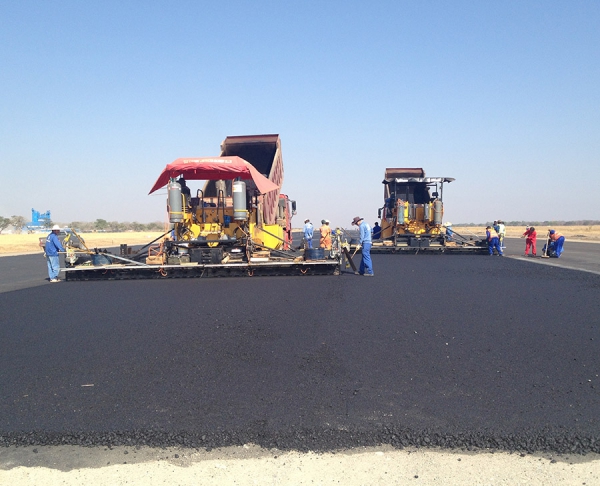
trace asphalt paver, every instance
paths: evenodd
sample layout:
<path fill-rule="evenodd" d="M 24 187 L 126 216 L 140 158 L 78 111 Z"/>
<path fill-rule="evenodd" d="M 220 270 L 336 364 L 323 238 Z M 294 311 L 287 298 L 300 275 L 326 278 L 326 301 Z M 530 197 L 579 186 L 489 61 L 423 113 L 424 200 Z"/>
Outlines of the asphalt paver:
<path fill-rule="evenodd" d="M 72 282 L 45 285 L 0 294 L 0 445 L 136 445 L 211 448 L 253 443 L 268 448 L 322 451 L 380 444 L 517 451 L 600 452 L 600 275 L 541 265 L 532 265 L 510 258 L 463 255 L 373 255 L 375 278 L 366 279 L 345 270 L 341 276 Z"/>

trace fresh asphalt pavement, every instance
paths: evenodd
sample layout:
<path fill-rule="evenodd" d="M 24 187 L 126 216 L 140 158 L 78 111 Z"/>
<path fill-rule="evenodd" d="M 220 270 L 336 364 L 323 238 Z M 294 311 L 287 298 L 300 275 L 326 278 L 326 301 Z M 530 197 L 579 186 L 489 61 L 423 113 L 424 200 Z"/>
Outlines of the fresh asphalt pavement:
<path fill-rule="evenodd" d="M 600 452 L 600 275 L 571 269 L 597 266 L 599 245 L 568 243 L 562 259 L 520 259 L 524 241 L 507 239 L 507 258 L 461 255 L 373 255 L 375 278 L 367 279 L 345 271 L 340 276 L 73 282 L 45 283 L 45 264 L 41 255 L 0 258 L 0 445 L 50 445 L 54 444 L 184 446 L 207 448 L 250 443 L 283 449 L 324 450 L 379 444 L 503 449 L 527 451 Z M 579 262 L 575 251 L 595 252 L 596 260 Z"/>

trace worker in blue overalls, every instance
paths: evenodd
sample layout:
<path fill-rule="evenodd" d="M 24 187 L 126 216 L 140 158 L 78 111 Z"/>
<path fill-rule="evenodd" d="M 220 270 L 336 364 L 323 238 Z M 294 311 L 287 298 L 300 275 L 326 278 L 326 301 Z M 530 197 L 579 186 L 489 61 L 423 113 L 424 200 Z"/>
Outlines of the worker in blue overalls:
<path fill-rule="evenodd" d="M 306 219 L 303 231 L 304 235 L 305 244 L 305 248 L 310 249 L 312 249 L 312 241 L 314 230 L 314 228 L 312 224 L 309 219 Z"/>
<path fill-rule="evenodd" d="M 360 217 L 355 217 L 351 224 L 359 227 L 359 242 L 356 249 L 362 249 L 362 257 L 358 274 L 366 276 L 372 276 L 374 275 L 370 253 L 372 244 L 371 227 Z"/>
<path fill-rule="evenodd" d="M 488 249 L 490 257 L 494 254 L 494 250 L 495 248 L 499 256 L 503 256 L 502 250 L 500 246 L 499 240 L 499 236 L 495 229 L 490 226 L 486 226 L 486 239 L 488 243 Z"/>
<path fill-rule="evenodd" d="M 58 237 L 61 228 L 57 225 L 54 225 L 50 234 L 47 236 L 44 247 L 45 257 L 46 255 L 49 278 L 49 281 L 53 283 L 61 281 L 58 277 L 60 269 L 59 252 L 65 252 L 65 251 Z"/>

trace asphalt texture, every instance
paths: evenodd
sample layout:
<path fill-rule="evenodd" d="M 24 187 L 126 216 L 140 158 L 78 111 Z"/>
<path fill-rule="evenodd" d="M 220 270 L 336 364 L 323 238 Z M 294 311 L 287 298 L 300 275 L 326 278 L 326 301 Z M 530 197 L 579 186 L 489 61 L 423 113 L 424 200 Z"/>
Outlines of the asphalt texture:
<path fill-rule="evenodd" d="M 510 258 L 463 255 L 373 255 L 375 278 L 364 278 L 344 270 L 341 276 L 72 282 L 23 287 L 13 278 L 13 291 L 0 292 L 0 445 L 179 446 L 211 449 L 248 443 L 285 450 L 324 451 L 381 444 L 451 448 L 582 453 L 600 452 L 600 275 Z M 44 261 L 34 261 L 44 275 Z"/>

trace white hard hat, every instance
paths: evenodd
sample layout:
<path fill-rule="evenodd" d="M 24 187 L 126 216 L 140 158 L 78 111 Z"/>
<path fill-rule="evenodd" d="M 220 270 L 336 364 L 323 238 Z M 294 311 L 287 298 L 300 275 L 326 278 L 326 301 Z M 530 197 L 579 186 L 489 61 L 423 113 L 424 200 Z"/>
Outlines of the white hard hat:
<path fill-rule="evenodd" d="M 447 226 L 452 226 L 452 223 L 451 222 L 447 222 L 446 225 Z"/>
<path fill-rule="evenodd" d="M 55 225 L 52 227 L 52 231 L 56 230 L 60 230 L 61 229 L 59 225 Z"/>

